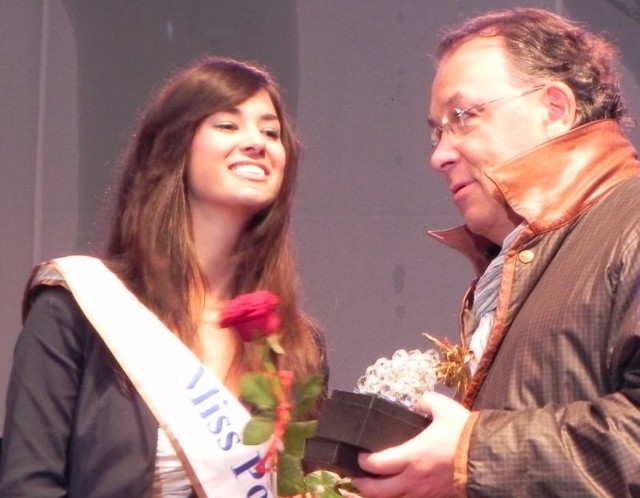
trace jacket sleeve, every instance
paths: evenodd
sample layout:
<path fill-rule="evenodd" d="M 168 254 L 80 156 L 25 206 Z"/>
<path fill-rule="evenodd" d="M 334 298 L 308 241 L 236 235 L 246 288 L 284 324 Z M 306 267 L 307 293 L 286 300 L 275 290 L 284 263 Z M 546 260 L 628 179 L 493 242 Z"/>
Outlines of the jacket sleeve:
<path fill-rule="evenodd" d="M 0 463 L 0 496 L 6 498 L 27 496 L 37 498 L 66 496 L 68 476 L 67 457 L 79 387 L 82 380 L 84 359 L 83 343 L 86 339 L 87 322 L 69 292 L 60 287 L 43 287 L 38 290 L 15 348 L 7 396 L 2 455 Z"/>
<path fill-rule="evenodd" d="M 583 343 L 577 358 L 583 370 L 572 369 L 569 359 L 550 355 L 548 361 L 564 362 L 566 386 L 580 380 L 576 376 L 597 376 L 603 392 L 594 392 L 593 396 L 563 404 L 547 404 L 543 406 L 516 410 L 481 410 L 476 413 L 466 444 L 458 446 L 467 454 L 458 456 L 466 459 L 466 493 L 468 497 L 577 497 L 592 496 L 618 498 L 640 496 L 640 259 L 638 249 L 638 233 L 634 234 L 625 244 L 609 266 L 605 277 L 606 297 L 598 296 L 591 299 L 600 299 L 598 312 L 607 316 L 608 330 L 590 331 L 596 334 L 604 334 L 608 347 L 600 351 L 591 351 Z"/>
<path fill-rule="evenodd" d="M 466 494 L 469 498 L 484 497 L 579 497 L 592 496 L 618 498 L 640 496 L 640 445 L 638 439 L 640 435 L 638 390 L 626 390 L 591 401 L 575 402 L 565 406 L 548 405 L 540 409 L 523 411 L 483 410 L 479 412 L 471 434 L 467 458 Z"/>

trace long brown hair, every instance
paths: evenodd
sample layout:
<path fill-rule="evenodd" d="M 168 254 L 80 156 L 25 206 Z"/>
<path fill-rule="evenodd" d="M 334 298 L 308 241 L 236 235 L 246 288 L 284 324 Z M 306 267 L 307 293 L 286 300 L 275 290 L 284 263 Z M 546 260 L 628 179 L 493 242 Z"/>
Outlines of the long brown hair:
<path fill-rule="evenodd" d="M 269 72 L 257 65 L 226 58 L 215 57 L 202 60 L 171 78 L 149 103 L 131 143 L 122 160 L 123 171 L 105 256 L 113 268 L 139 298 L 189 347 L 194 347 L 197 326 L 204 302 L 205 280 L 195 257 L 186 189 L 185 174 L 190 155 L 191 142 L 198 126 L 205 118 L 216 112 L 233 108 L 262 89 L 269 93 L 281 124 L 281 138 L 286 155 L 283 182 L 275 201 L 253 217 L 243 231 L 232 256 L 236 265 L 230 291 L 232 296 L 258 289 L 267 289 L 280 296 L 283 322 L 283 344 L 288 354 L 280 361 L 298 376 L 319 371 L 324 361 L 317 330 L 298 308 L 295 269 L 290 246 L 289 223 L 300 147 L 284 105 L 280 88 Z M 241 357 L 243 368 L 255 368 L 257 358 L 249 344 Z"/>

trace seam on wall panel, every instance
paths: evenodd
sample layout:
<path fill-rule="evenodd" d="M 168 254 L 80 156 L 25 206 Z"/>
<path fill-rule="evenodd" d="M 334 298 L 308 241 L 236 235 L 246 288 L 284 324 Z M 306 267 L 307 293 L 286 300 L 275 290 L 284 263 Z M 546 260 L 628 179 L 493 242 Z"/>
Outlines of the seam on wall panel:
<path fill-rule="evenodd" d="M 35 169 L 33 233 L 32 257 L 34 264 L 40 262 L 42 251 L 42 236 L 44 173 L 44 131 L 46 116 L 46 93 L 48 58 L 48 49 L 50 0 L 44 0 L 42 4 L 41 42 L 40 47 L 39 79 L 38 102 L 37 132 L 36 143 L 36 160 Z"/>

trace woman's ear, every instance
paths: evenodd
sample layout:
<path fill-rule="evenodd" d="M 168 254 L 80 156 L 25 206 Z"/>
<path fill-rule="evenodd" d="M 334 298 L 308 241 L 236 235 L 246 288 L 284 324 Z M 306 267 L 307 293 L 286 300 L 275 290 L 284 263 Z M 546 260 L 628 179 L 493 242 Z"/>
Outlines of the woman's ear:
<path fill-rule="evenodd" d="M 544 89 L 544 98 L 546 99 L 548 123 L 549 129 L 552 135 L 559 135 L 567 132 L 572 129 L 577 118 L 577 107 L 575 95 L 569 86 L 562 82 L 557 81 L 548 84 Z"/>

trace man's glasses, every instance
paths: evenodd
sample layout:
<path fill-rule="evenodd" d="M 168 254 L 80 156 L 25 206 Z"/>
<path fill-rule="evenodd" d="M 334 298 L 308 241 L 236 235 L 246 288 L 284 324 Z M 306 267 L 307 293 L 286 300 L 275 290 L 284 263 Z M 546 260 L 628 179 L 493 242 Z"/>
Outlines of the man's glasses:
<path fill-rule="evenodd" d="M 471 129 L 473 125 L 468 119 L 472 116 L 473 112 L 484 108 L 489 105 L 502 101 L 505 101 L 525 96 L 543 88 L 547 85 L 538 85 L 519 94 L 500 97 L 486 102 L 468 107 L 463 109 L 457 108 L 452 109 L 448 114 L 443 117 L 439 126 L 433 126 L 431 133 L 431 143 L 434 148 L 440 143 L 443 133 L 446 132 L 454 136 L 463 134 Z"/>

